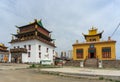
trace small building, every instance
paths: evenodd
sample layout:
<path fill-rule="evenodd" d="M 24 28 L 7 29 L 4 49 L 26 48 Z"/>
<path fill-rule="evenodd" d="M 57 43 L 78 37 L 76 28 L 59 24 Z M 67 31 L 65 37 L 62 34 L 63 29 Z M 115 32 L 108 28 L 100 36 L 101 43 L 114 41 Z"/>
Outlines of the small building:
<path fill-rule="evenodd" d="M 52 64 L 53 62 L 53 57 L 55 53 L 55 47 L 56 47 L 54 43 L 54 41 L 51 37 L 51 31 L 49 31 L 45 28 L 44 27 L 41 21 L 42 20 L 36 20 L 36 18 L 34 22 L 27 25 L 21 26 L 20 27 L 16 26 L 18 30 L 17 29 L 17 34 L 12 34 L 13 36 L 12 35 L 12 40 L 10 42 L 11 45 L 10 54 L 11 52 L 10 56 L 11 56 L 9 60 L 11 61 L 9 62 L 22 63 L 40 63 L 40 61 L 48 62 L 49 60 L 49 64 Z"/>
<path fill-rule="evenodd" d="M 8 51 L 6 46 L 4 44 L 0 43 L 0 62 L 8 62 L 9 56 L 9 51 Z"/>
<path fill-rule="evenodd" d="M 68 60 L 69 58 L 71 61 L 72 57 L 72 50 L 68 50 L 67 53 Z"/>
<path fill-rule="evenodd" d="M 94 58 L 100 60 L 116 60 L 116 51 L 115 46 L 116 42 L 115 40 L 111 40 L 110 36 L 109 38 L 108 36 L 108 40 L 104 41 L 101 40 L 103 32 L 103 31 L 99 33 L 98 33 L 96 28 L 92 27 L 89 31 L 89 34 L 83 34 L 84 38 L 85 38 L 86 42 L 78 42 L 78 41 L 77 39 L 76 43 L 73 44 L 73 60 L 85 60 Z"/>

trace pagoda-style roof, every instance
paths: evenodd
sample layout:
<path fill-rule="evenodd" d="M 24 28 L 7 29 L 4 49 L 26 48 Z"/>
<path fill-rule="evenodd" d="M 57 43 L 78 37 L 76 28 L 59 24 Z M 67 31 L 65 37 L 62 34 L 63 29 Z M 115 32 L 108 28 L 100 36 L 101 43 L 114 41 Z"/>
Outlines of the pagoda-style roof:
<path fill-rule="evenodd" d="M 7 48 L 9 48 L 4 45 L 5 44 L 0 43 L 0 52 L 8 52 Z"/>
<path fill-rule="evenodd" d="M 29 31 L 31 32 L 27 32 L 16 34 L 11 34 L 17 37 L 25 36 L 31 34 L 35 35 L 35 31 Z M 49 41 L 50 41 L 54 40 L 49 37 L 38 31 L 36 32 L 39 34 L 36 34 L 40 37 L 42 37 L 48 40 Z"/>
<path fill-rule="evenodd" d="M 9 43 L 12 43 L 24 41 L 32 40 L 36 39 L 41 41 L 47 44 L 55 47 L 56 46 L 52 43 L 53 39 L 51 37 L 51 33 L 50 35 L 51 32 L 44 28 L 42 23 L 41 20 L 36 20 L 36 18 L 34 22 L 24 26 L 18 27 L 17 25 L 18 31 L 17 29 L 17 34 L 11 34 L 13 35 L 12 38 L 11 42 Z"/>
<path fill-rule="evenodd" d="M 98 36 L 101 38 L 102 38 L 102 34 L 104 31 L 101 32 L 93 35 L 90 35 L 81 33 L 83 34 L 85 38 L 87 37 Z"/>
<path fill-rule="evenodd" d="M 89 30 L 89 34 L 86 34 L 82 33 L 86 39 L 86 37 L 100 36 L 98 37 L 101 38 L 102 38 L 102 34 L 104 31 L 97 33 L 97 29 L 93 27 Z"/>
<path fill-rule="evenodd" d="M 33 25 L 38 24 L 36 25 L 41 26 L 39 27 L 50 33 L 52 32 L 50 31 L 49 31 L 45 28 L 44 27 L 41 20 L 39 20 L 35 19 L 35 21 L 29 24 L 22 26 L 18 27 L 20 26 L 15 26 L 20 29 L 23 28 Z"/>

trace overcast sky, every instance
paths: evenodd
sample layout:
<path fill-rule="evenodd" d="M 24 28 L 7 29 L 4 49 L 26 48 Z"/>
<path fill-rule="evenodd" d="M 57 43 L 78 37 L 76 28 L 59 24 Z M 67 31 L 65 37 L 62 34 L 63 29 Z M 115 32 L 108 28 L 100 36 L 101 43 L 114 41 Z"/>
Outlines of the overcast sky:
<path fill-rule="evenodd" d="M 97 28 L 98 28 L 99 33 L 100 32 L 104 30 L 102 40 L 107 40 L 108 36 L 112 36 L 111 35 L 117 26 L 120 21 L 120 0 L 0 0 L 0 42 L 4 43 L 5 45 L 10 46 L 8 43 L 11 39 L 11 34 L 14 33 L 12 34 L 16 33 L 16 29 L 15 25 L 20 26 L 28 24 L 36 19 L 42 19 L 42 22 L 45 28 L 51 31 L 53 31 L 52 36 L 55 40 L 56 38 L 56 44 L 57 48 L 56 50 L 60 52 L 61 51 L 71 50 L 72 48 L 72 44 L 75 43 L 76 40 L 79 40 L 79 42 L 83 42 L 84 40 L 84 38 L 82 34 L 83 33 L 87 34 L 89 29 L 93 26 Z M 111 38 L 117 41 L 116 45 L 117 57 L 118 58 L 120 58 L 120 29 L 119 27 L 115 34 Z"/>

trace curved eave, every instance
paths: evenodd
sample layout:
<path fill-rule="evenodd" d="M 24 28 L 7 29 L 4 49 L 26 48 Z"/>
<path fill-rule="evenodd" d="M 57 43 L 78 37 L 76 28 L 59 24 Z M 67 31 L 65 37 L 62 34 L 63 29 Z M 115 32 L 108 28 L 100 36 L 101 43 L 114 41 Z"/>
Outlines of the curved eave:
<path fill-rule="evenodd" d="M 45 38 L 51 41 L 53 40 L 49 37 L 45 35 L 38 31 L 39 34 Z"/>
<path fill-rule="evenodd" d="M 20 26 L 14 26 L 19 29 L 22 28 L 32 25 L 37 24 L 39 27 L 40 25 L 40 29 L 41 28 L 48 32 L 48 33 L 52 33 L 52 31 L 49 31 L 38 23 L 39 22 L 34 22 L 26 25 Z"/>
<path fill-rule="evenodd" d="M 102 35 L 102 34 L 104 31 L 101 32 L 93 35 L 90 35 L 82 33 L 86 39 L 86 37 L 96 36 L 99 36 L 101 39 Z"/>
<path fill-rule="evenodd" d="M 23 32 L 16 34 L 11 34 L 17 37 L 18 36 L 24 35 L 30 33 L 35 32 L 34 29 L 33 31 Z"/>
<path fill-rule="evenodd" d="M 43 29 L 49 33 L 53 32 L 52 31 L 48 31 L 47 29 L 42 26 L 37 22 L 37 26 L 38 25 Z"/>
<path fill-rule="evenodd" d="M 109 41 L 98 41 L 90 42 L 78 43 L 76 45 L 76 43 L 71 46 L 75 46 L 82 45 L 94 44 L 98 44 L 107 43 L 105 44 L 110 43 L 116 43 L 116 41 L 115 40 L 111 40 Z"/>
<path fill-rule="evenodd" d="M 5 46 L 0 46 L 0 47 L 5 48 L 9 48 Z"/>
<path fill-rule="evenodd" d="M 35 24 L 35 22 L 25 25 L 21 26 L 15 26 L 15 27 L 20 29 L 21 28 L 22 28 Z"/>
<path fill-rule="evenodd" d="M 4 50 L 0 49 L 0 52 L 9 52 L 9 50 Z"/>
<path fill-rule="evenodd" d="M 32 40 L 36 39 L 41 41 L 42 42 L 47 44 L 56 48 L 55 44 L 51 43 L 50 42 L 45 40 L 41 38 L 36 36 L 37 37 L 34 37 L 22 40 L 20 39 L 12 40 L 9 42 L 10 44 L 20 42 L 31 40 Z"/>

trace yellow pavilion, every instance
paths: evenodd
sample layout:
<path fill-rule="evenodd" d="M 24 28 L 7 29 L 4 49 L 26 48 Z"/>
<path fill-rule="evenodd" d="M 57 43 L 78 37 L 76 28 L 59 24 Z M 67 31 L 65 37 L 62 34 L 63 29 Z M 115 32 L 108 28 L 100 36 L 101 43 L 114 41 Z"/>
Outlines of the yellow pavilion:
<path fill-rule="evenodd" d="M 108 36 L 108 40 L 105 41 L 101 40 L 102 36 L 102 34 L 104 31 L 98 33 L 96 28 L 92 27 L 89 31 L 89 33 L 87 34 L 83 34 L 84 37 L 86 41 L 84 42 L 78 42 L 78 40 L 75 41 L 77 42 L 73 44 L 73 60 L 80 60 L 93 59 L 91 58 L 102 60 L 116 60 L 116 51 L 115 46 L 116 42 L 115 40 L 111 40 L 110 36 L 109 38 Z"/>

